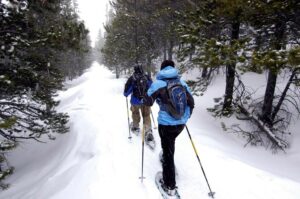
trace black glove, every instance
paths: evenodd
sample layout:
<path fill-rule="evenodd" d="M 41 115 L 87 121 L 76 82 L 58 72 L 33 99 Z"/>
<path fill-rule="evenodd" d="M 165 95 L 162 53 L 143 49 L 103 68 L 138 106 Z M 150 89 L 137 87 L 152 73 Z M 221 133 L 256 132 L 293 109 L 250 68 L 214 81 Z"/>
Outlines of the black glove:
<path fill-rule="evenodd" d="M 152 104 L 152 98 L 147 95 L 146 95 L 142 97 L 141 102 L 142 104 L 148 106 L 152 106 L 153 102 Z"/>
<path fill-rule="evenodd" d="M 140 101 L 142 105 L 143 104 L 144 105 L 146 101 L 146 98 L 143 96 Z"/>

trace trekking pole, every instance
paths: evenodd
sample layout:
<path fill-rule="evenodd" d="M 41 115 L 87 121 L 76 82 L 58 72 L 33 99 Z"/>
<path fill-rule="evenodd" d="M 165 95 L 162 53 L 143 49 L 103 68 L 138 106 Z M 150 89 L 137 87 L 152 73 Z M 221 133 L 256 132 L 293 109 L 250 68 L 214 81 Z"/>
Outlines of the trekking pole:
<path fill-rule="evenodd" d="M 145 177 L 143 175 L 144 159 L 144 146 L 145 134 L 144 130 L 145 131 L 144 125 L 143 124 L 142 135 L 142 164 L 141 177 L 140 178 L 142 183 L 143 183 L 143 179 L 145 179 Z"/>
<path fill-rule="evenodd" d="M 205 173 L 201 163 L 200 159 L 198 155 L 197 150 L 195 146 L 190 133 L 186 124 L 185 126 L 188 134 L 194 150 L 196 155 L 202 171 L 204 176 L 210 192 L 207 194 L 211 197 L 214 198 L 215 192 L 212 192 L 212 191 L 209 184 Z"/>
<path fill-rule="evenodd" d="M 128 125 L 129 135 L 128 139 L 129 139 L 133 138 L 131 137 L 130 124 L 129 114 L 128 101 L 127 97 L 126 97 L 127 111 L 128 121 Z"/>
<path fill-rule="evenodd" d="M 150 110 L 153 122 L 154 125 L 154 129 L 157 129 L 157 127 L 155 123 L 155 121 L 153 115 L 152 109 L 150 107 Z"/>

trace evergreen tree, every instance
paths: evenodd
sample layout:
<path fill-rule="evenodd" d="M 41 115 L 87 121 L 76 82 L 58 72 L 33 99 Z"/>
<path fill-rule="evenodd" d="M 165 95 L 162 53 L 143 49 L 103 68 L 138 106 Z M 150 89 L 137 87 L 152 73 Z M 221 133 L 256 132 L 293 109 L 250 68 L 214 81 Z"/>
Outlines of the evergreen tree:
<path fill-rule="evenodd" d="M 175 25 L 176 17 L 175 11 L 179 10 L 184 5 L 184 1 L 164 0 L 165 1 L 151 0 L 144 1 L 130 0 L 132 1 L 117 0 L 112 5 L 115 11 L 115 14 L 112 19 L 110 24 L 106 26 L 106 41 L 103 49 L 104 63 L 116 70 L 124 70 L 136 63 L 142 63 L 148 73 L 153 72 L 152 62 L 162 54 L 163 52 L 166 58 L 172 58 L 174 52 L 174 48 L 178 42 L 177 35 L 174 29 Z"/>
<path fill-rule="evenodd" d="M 187 14 L 185 14 L 185 20 L 178 28 L 181 38 L 182 43 L 186 45 L 181 50 L 181 54 L 183 57 L 190 56 L 190 54 L 195 54 L 191 61 L 203 68 L 203 76 L 205 77 L 207 72 L 207 68 L 214 68 L 222 66 L 226 66 L 226 82 L 225 95 L 223 105 L 223 114 L 227 114 L 231 112 L 231 108 L 233 97 L 234 85 L 236 69 L 236 64 L 239 63 L 245 62 L 245 54 L 239 52 L 245 49 L 245 44 L 248 40 L 247 36 L 243 35 L 241 36 L 241 29 L 246 28 L 246 20 L 249 13 L 249 4 L 250 3 L 238 0 L 233 1 L 221 0 L 216 1 L 201 1 L 196 8 L 195 8 Z"/>
<path fill-rule="evenodd" d="M 253 6 L 257 11 L 256 15 L 253 16 L 251 22 L 257 30 L 256 42 L 257 46 L 253 56 L 253 61 L 255 68 L 268 69 L 268 77 L 266 89 L 264 97 L 264 101 L 262 106 L 261 119 L 265 122 L 272 126 L 276 115 L 273 111 L 276 83 L 277 85 L 277 77 L 280 72 L 281 71 L 286 68 L 290 68 L 289 57 L 296 52 L 293 44 L 296 40 L 292 39 L 298 36 L 300 27 L 298 23 L 299 19 L 300 5 L 298 1 L 292 0 L 287 0 L 285 1 L 254 1 Z M 292 46 L 292 48 L 287 48 L 288 46 Z M 293 66 L 297 66 L 294 63 Z"/>
<path fill-rule="evenodd" d="M 24 0 L 16 1 L 12 0 L 4 3 L 0 0 L 0 151 L 4 152 L 15 147 L 20 140 L 25 139 L 31 139 L 39 141 L 44 140 L 46 136 L 50 139 L 55 139 L 58 133 L 64 133 L 68 131 L 67 122 L 68 116 L 63 113 L 58 113 L 54 108 L 59 104 L 53 98 L 58 90 L 62 89 L 62 84 L 64 79 L 69 76 L 79 75 L 86 66 L 86 61 L 78 61 L 78 65 L 66 65 L 76 57 L 85 59 L 89 47 L 87 32 L 83 23 L 78 21 L 77 15 L 71 5 L 69 0 L 37 1 L 28 1 Z M 5 153 L 2 153 L 0 160 L 0 181 L 6 176 L 12 172 L 13 168 L 5 165 Z M 6 184 L 0 184 L 4 189 Z"/>

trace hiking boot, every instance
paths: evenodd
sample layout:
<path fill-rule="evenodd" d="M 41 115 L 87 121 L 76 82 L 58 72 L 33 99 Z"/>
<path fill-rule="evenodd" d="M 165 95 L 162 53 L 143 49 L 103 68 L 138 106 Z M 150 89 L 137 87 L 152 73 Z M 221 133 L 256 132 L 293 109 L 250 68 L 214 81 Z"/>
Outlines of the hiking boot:
<path fill-rule="evenodd" d="M 133 127 L 132 126 L 131 131 L 138 131 L 139 133 L 140 129 L 139 127 Z"/>
<path fill-rule="evenodd" d="M 135 134 L 138 135 L 140 131 L 140 128 L 139 127 L 135 127 L 131 121 L 130 127 L 131 131 Z"/>
<path fill-rule="evenodd" d="M 170 196 L 175 196 L 176 194 L 176 189 L 174 188 L 175 189 L 171 189 L 167 188 L 167 190 L 164 189 L 166 193 Z"/>
<path fill-rule="evenodd" d="M 153 150 L 155 149 L 156 143 L 151 129 L 147 131 L 146 130 L 145 137 L 145 142 L 147 146 L 149 146 L 150 149 Z"/>
<path fill-rule="evenodd" d="M 170 196 L 175 196 L 176 194 L 176 190 L 177 192 L 176 187 L 172 188 L 164 184 L 163 179 L 160 179 L 160 182 L 162 187 L 165 192 L 166 193 Z"/>
<path fill-rule="evenodd" d="M 145 138 L 146 142 L 150 142 L 154 140 L 154 137 L 152 133 L 152 130 L 150 130 L 146 132 L 145 136 L 146 140 Z"/>
<path fill-rule="evenodd" d="M 140 128 L 136 127 L 132 127 L 131 130 L 134 134 L 138 135 L 140 132 Z"/>

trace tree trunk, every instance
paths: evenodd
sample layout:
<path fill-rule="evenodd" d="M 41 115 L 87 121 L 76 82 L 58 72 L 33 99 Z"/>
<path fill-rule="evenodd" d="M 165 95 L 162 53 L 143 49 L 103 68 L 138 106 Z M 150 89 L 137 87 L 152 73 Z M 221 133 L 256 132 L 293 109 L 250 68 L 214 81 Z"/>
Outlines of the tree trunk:
<path fill-rule="evenodd" d="M 263 106 L 262 109 L 262 113 L 261 118 L 262 120 L 270 125 L 272 124 L 271 113 L 272 115 L 272 109 L 274 97 L 275 90 L 277 78 L 277 73 L 275 73 L 269 70 L 268 79 L 265 93 Z"/>
<path fill-rule="evenodd" d="M 212 68 L 210 68 L 207 75 L 207 79 L 211 79 L 210 78 L 214 69 Z"/>
<path fill-rule="evenodd" d="M 118 79 L 120 75 L 119 72 L 119 67 L 117 66 L 115 66 L 116 74 L 116 78 Z"/>
<path fill-rule="evenodd" d="M 231 108 L 233 96 L 234 85 L 235 77 L 235 64 L 231 64 L 226 66 L 226 81 L 225 96 L 223 108 L 223 110 L 230 110 Z"/>
<path fill-rule="evenodd" d="M 286 96 L 291 84 L 292 84 L 293 80 L 296 75 L 298 70 L 300 69 L 297 68 L 293 70 L 288 82 L 282 94 L 278 103 L 274 109 L 272 113 L 272 120 L 273 122 L 275 118 L 280 109 L 281 106 Z"/>
<path fill-rule="evenodd" d="M 264 101 L 262 109 L 261 119 L 268 124 L 272 126 L 273 122 L 272 115 L 273 103 L 275 91 L 277 76 L 277 74 L 279 69 L 275 71 L 273 71 L 269 70 L 268 78 L 264 99 Z M 285 24 L 281 21 L 279 21 L 275 26 L 275 34 L 274 47 L 276 50 L 280 50 L 282 45 L 281 41 L 282 42 L 285 30 Z M 274 66 L 276 67 L 274 68 L 279 68 L 279 66 Z"/>
<path fill-rule="evenodd" d="M 204 78 L 208 77 L 207 76 L 208 70 L 205 66 L 205 68 L 203 68 L 201 77 Z"/>
<path fill-rule="evenodd" d="M 167 49 L 166 42 L 164 42 L 164 44 L 163 49 L 164 47 L 163 52 L 164 60 L 168 59 L 167 58 Z"/>
<path fill-rule="evenodd" d="M 138 24 L 137 20 L 138 22 L 137 9 L 137 0 L 134 0 L 134 5 L 135 13 L 134 11 L 135 19 L 135 27 L 134 25 L 135 33 L 135 63 L 138 63 L 139 58 L 138 57 L 138 49 L 137 51 L 138 47 L 138 37 L 137 22 Z"/>
<path fill-rule="evenodd" d="M 171 38 L 169 42 L 168 55 L 168 59 L 171 60 L 172 60 L 173 52 L 174 42 L 172 38 Z"/>
<path fill-rule="evenodd" d="M 148 54 L 147 59 L 147 63 L 146 70 L 147 74 L 151 77 L 152 69 L 151 71 L 152 67 L 151 66 L 152 62 L 150 57 Z"/>
<path fill-rule="evenodd" d="M 276 135 L 271 128 L 265 125 L 264 124 L 256 115 L 249 112 L 248 111 L 245 107 L 244 108 L 242 104 L 237 106 L 239 107 L 239 108 L 243 114 L 247 116 L 248 119 L 255 124 L 257 125 L 261 132 L 265 133 L 268 138 L 270 139 L 274 146 L 276 146 L 283 150 L 288 146 L 287 142 L 283 140 L 276 136 Z"/>
<path fill-rule="evenodd" d="M 192 43 L 191 45 L 191 49 L 189 55 L 189 61 L 192 61 L 193 55 L 195 52 L 195 47 Z"/>
<path fill-rule="evenodd" d="M 233 96 L 234 85 L 235 75 L 235 70 L 236 64 L 235 62 L 231 64 L 228 64 L 226 67 L 226 82 L 225 95 L 223 107 L 223 110 L 226 111 L 230 110 L 231 108 Z M 240 23 L 239 22 L 235 22 L 233 23 L 232 24 L 232 28 L 231 43 L 239 38 Z"/>

